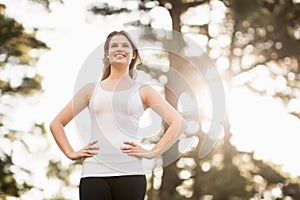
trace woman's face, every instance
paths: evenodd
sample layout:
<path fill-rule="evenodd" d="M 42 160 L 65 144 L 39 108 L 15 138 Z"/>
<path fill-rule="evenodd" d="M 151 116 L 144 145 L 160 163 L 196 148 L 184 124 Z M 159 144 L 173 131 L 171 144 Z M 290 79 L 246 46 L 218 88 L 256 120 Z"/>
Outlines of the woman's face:
<path fill-rule="evenodd" d="M 133 50 L 129 41 L 124 35 L 116 35 L 112 37 L 109 44 L 108 54 L 109 62 L 112 64 L 117 64 L 117 63 L 121 64 L 125 64 L 128 66 L 135 55 L 134 55 Z"/>

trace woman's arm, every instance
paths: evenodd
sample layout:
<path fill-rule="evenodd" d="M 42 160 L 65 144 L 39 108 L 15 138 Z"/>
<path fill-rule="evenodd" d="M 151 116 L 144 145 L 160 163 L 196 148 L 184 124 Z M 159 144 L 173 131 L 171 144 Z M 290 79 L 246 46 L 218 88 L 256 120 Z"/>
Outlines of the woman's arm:
<path fill-rule="evenodd" d="M 150 108 L 160 115 L 163 119 L 169 126 L 165 133 L 157 144 L 150 150 L 145 150 L 140 146 L 132 142 L 127 141 L 123 144 L 129 145 L 121 149 L 126 153 L 131 156 L 142 157 L 146 158 L 151 159 L 160 155 L 172 146 L 186 127 L 184 120 L 180 114 L 164 99 L 154 89 L 149 86 L 143 86 L 140 91 L 140 93 L 143 103 L 145 109 Z"/>
<path fill-rule="evenodd" d="M 50 130 L 57 144 L 61 150 L 68 158 L 72 160 L 76 160 L 85 157 L 90 157 L 96 154 L 92 151 L 99 149 L 93 145 L 97 142 L 96 141 L 92 142 L 85 147 L 80 150 L 75 152 L 71 146 L 67 138 L 65 133 L 64 128 L 72 119 L 88 105 L 94 86 L 92 82 L 83 87 L 75 94 L 73 98 L 58 114 L 53 120 L 50 124 Z"/>

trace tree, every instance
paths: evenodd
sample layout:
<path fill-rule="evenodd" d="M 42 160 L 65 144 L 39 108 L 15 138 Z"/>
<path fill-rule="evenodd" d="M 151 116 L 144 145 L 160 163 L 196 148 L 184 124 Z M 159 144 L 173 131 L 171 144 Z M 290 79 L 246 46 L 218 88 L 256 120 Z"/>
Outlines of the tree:
<path fill-rule="evenodd" d="M 221 23 L 217 33 L 207 33 L 209 38 L 216 41 L 220 35 L 230 37 L 231 41 L 228 46 L 221 46 L 217 44 L 212 48 L 208 48 L 208 53 L 216 48 L 221 52 L 214 57 L 215 61 L 225 68 L 223 72 L 224 77 L 229 82 L 228 90 L 236 86 L 231 83 L 232 78 L 256 70 L 262 66 L 269 71 L 271 79 L 277 79 L 285 77 L 286 85 L 285 89 L 277 91 L 269 88 L 255 88 L 254 80 L 245 81 L 247 86 L 252 90 L 262 95 L 271 95 L 279 99 L 285 104 L 294 99 L 299 97 L 295 96 L 299 88 L 292 87 L 299 81 L 298 78 L 289 78 L 287 76 L 298 77 L 298 72 L 294 71 L 298 68 L 299 57 L 299 48 L 294 48 L 299 45 L 299 38 L 296 37 L 297 27 L 299 23 L 299 4 L 295 5 L 292 1 L 246 1 L 244 2 L 234 1 L 223 1 L 228 10 L 226 17 Z M 256 184 L 258 177 L 264 177 L 260 180 L 268 185 L 264 189 L 264 194 L 260 194 L 256 188 L 254 189 L 255 195 L 262 197 L 272 189 L 276 188 L 281 190 L 283 196 L 289 196 L 289 194 L 284 192 L 281 187 L 286 182 L 295 182 L 289 178 L 287 174 L 283 175 L 278 166 L 271 164 L 256 160 L 250 155 L 253 165 L 257 167 L 258 172 L 251 172 L 255 175 L 247 180 Z M 230 158 L 226 165 L 230 166 L 235 159 L 232 153 L 225 156 Z M 199 32 L 205 33 L 202 29 L 206 30 L 206 25 L 199 26 Z M 224 147 L 231 145 L 225 136 Z M 229 128 L 225 128 L 225 135 L 230 134 Z M 297 192 L 293 192 L 293 198 L 297 198 Z M 216 27 L 216 23 L 207 25 Z M 228 61 L 228 69 L 226 63 L 224 59 Z M 229 124 L 228 117 L 225 124 Z M 190 26 L 195 29 L 195 24 Z M 252 59 L 249 63 L 249 55 Z M 243 176 L 242 170 L 239 170 Z M 219 194 L 225 194 L 223 191 Z M 276 73 L 276 69 L 280 71 Z M 218 196 L 215 193 L 214 197 Z M 216 3 L 217 1 L 210 1 Z M 227 151 L 223 153 L 226 155 Z M 231 185 L 236 183 L 234 181 Z"/>
<path fill-rule="evenodd" d="M 0 91 L 1 95 L 0 100 L 1 104 L 0 119 L 0 139 L 1 143 L 0 158 L 0 197 L 13 196 L 20 196 L 22 192 L 26 191 L 32 187 L 26 180 L 15 177 L 15 172 L 23 173 L 26 176 L 30 176 L 31 173 L 29 169 L 20 165 L 16 164 L 17 162 L 14 158 L 17 146 L 23 149 L 29 156 L 32 151 L 29 140 L 23 139 L 28 135 L 33 135 L 38 138 L 45 136 L 46 132 L 43 124 L 32 123 L 31 127 L 27 130 L 18 129 L 13 127 L 19 123 L 13 120 L 14 116 L 10 115 L 15 109 L 16 103 L 19 101 L 23 101 L 37 94 L 42 90 L 41 85 L 42 77 L 35 72 L 33 67 L 39 57 L 32 57 L 33 52 L 37 54 L 39 50 L 45 49 L 49 49 L 46 44 L 35 37 L 35 32 L 29 33 L 25 31 L 23 26 L 12 18 L 10 18 L 4 15 L 5 5 L 1 4 L 0 6 L 3 12 L 0 15 L 0 71 L 1 75 L 0 82 Z M 23 74 L 20 76 L 17 74 Z"/>
<path fill-rule="evenodd" d="M 46 10 L 47 8 L 47 11 L 51 11 L 50 6 L 51 3 L 54 2 L 61 2 L 59 3 L 63 4 L 63 0 L 28 0 L 33 2 L 34 2 L 34 3 L 42 5 Z"/>
<path fill-rule="evenodd" d="M 207 52 L 218 65 L 223 67 L 222 75 L 228 82 L 229 90 L 235 86 L 231 81 L 233 77 L 237 77 L 261 68 L 268 70 L 272 79 L 279 79 L 286 83 L 284 89 L 263 88 L 257 87 L 255 80 L 250 79 L 243 82 L 248 88 L 262 95 L 270 95 L 281 100 L 286 105 L 292 101 L 299 98 L 299 55 L 299 5 L 290 0 L 286 1 L 276 0 L 272 1 L 254 0 L 240 1 L 236 0 L 212 1 L 181 1 L 140 1 L 139 8 L 144 13 L 158 6 L 167 8 L 172 18 L 173 30 L 180 31 L 185 27 L 185 32 L 194 35 L 204 35 L 207 39 L 206 48 Z M 230 123 L 228 118 L 225 118 L 225 137 L 214 151 L 207 157 L 199 161 L 196 153 L 192 152 L 186 157 L 196 163 L 187 171 L 191 172 L 190 178 L 183 179 L 175 175 L 191 166 L 186 166 L 179 170 L 177 165 L 182 161 L 175 162 L 164 169 L 161 190 L 150 191 L 156 199 L 183 199 L 191 197 L 198 199 L 209 195 L 217 199 L 227 199 L 236 198 L 240 199 L 253 197 L 254 198 L 266 197 L 274 199 L 289 196 L 298 199 L 299 184 L 281 172 L 278 166 L 254 159 L 253 154 L 238 151 L 230 144 Z M 207 22 L 191 23 L 184 23 L 181 19 L 182 15 L 189 12 L 189 8 L 199 8 L 202 6 L 207 8 L 209 17 Z M 109 14 L 120 13 L 123 9 L 114 9 L 112 13 L 109 4 L 104 7 L 92 11 L 97 14 Z M 225 8 L 223 12 L 225 18 L 214 20 L 213 11 L 221 7 Z M 149 24 L 136 20 L 127 24 L 147 27 L 151 27 L 151 19 Z M 202 132 L 200 123 L 198 130 L 198 135 L 201 142 L 205 136 Z M 273 189 L 280 190 L 281 195 L 276 197 L 271 195 Z M 171 95 L 167 94 L 166 98 L 176 107 L 176 103 Z M 219 36 L 225 37 L 230 42 L 219 43 Z M 176 66 L 173 58 L 169 57 L 172 66 Z M 296 111 L 291 111 L 293 115 L 300 116 Z M 203 145 L 200 141 L 196 150 Z M 217 180 L 217 183 L 211 183 L 211 180 Z M 214 166 L 215 161 L 218 161 L 218 165 Z M 145 71 L 149 71 L 144 67 Z"/>
<path fill-rule="evenodd" d="M 228 1 L 233 22 L 235 22 L 233 35 L 231 47 L 231 60 L 241 66 L 239 69 L 233 64 L 231 68 L 238 69 L 236 70 L 230 69 L 232 76 L 246 72 L 250 72 L 261 67 L 268 70 L 273 80 L 281 79 L 286 83 L 283 90 L 268 90 L 265 88 L 258 88 L 254 86 L 254 81 L 247 81 L 245 84 L 251 89 L 264 95 L 269 95 L 274 97 L 280 99 L 283 104 L 287 105 L 298 97 L 299 89 L 297 85 L 299 82 L 299 60 L 300 62 L 299 52 L 300 40 L 298 27 L 299 25 L 300 5 L 295 3 L 291 0 L 286 1 L 254 1 L 246 1 L 241 4 L 237 1 Z M 249 56 L 255 56 L 251 63 L 243 62 Z M 292 111 L 292 114 L 299 116 L 299 113 Z M 245 52 L 239 55 L 238 51 Z M 275 72 L 277 68 L 279 71 Z"/>

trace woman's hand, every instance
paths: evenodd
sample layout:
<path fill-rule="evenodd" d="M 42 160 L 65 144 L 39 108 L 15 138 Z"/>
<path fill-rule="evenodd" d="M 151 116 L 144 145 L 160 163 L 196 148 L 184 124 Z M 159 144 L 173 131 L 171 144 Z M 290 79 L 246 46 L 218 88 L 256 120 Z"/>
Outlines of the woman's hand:
<path fill-rule="evenodd" d="M 74 152 L 68 154 L 67 157 L 72 160 L 77 160 L 82 158 L 91 157 L 97 154 L 97 150 L 101 149 L 99 147 L 95 145 L 98 141 L 94 141 L 92 142 L 91 142 L 83 148 L 78 151 Z"/>
<path fill-rule="evenodd" d="M 122 152 L 127 154 L 127 155 L 136 157 L 141 158 L 152 159 L 156 157 L 157 155 L 151 150 L 147 150 L 142 147 L 139 145 L 132 142 L 126 141 L 123 143 L 128 146 L 124 147 L 121 148 Z"/>

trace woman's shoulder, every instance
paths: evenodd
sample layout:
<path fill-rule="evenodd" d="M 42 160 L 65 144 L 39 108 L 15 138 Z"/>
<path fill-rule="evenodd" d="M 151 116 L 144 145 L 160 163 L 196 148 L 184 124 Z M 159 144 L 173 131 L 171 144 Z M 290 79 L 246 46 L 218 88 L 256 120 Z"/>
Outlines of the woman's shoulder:
<path fill-rule="evenodd" d="M 150 92 L 154 92 L 158 90 L 161 86 L 157 83 L 150 83 L 152 82 L 148 83 L 144 83 L 138 82 L 137 83 L 141 89 L 147 92 L 147 91 Z"/>
<path fill-rule="evenodd" d="M 158 92 L 155 88 L 155 85 L 154 85 L 150 83 L 140 83 L 140 92 L 141 96 L 145 98 L 149 97 L 153 97 L 151 96 L 158 94 Z"/>
<path fill-rule="evenodd" d="M 88 97 L 89 98 L 90 98 L 98 82 L 89 82 L 85 84 L 79 89 L 79 93 L 81 93 L 83 95 Z"/>
<path fill-rule="evenodd" d="M 97 83 L 98 82 L 89 82 L 85 84 L 79 89 L 86 92 L 90 92 L 93 91 L 93 90 L 95 87 Z"/>

